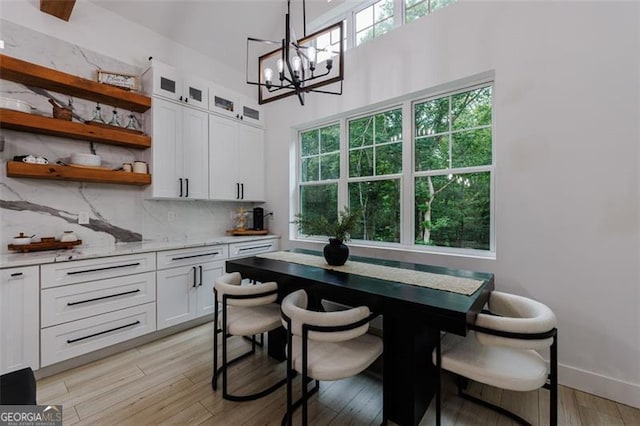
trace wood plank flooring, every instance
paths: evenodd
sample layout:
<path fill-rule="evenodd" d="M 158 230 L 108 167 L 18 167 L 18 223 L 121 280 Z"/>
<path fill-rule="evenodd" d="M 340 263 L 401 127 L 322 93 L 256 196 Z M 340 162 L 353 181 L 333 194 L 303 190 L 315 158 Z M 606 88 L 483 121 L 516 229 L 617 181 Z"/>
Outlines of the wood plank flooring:
<path fill-rule="evenodd" d="M 65 372 L 38 381 L 38 404 L 63 404 L 64 425 L 152 425 L 168 424 L 191 425 L 279 425 L 284 412 L 286 395 L 284 387 L 260 400 L 249 402 L 232 402 L 221 399 L 221 389 L 214 393 L 210 384 L 212 372 L 212 324 L 208 323 L 197 327 Z M 379 425 L 382 420 L 382 395 L 380 382 L 371 376 L 364 374 L 356 377 L 334 382 L 322 382 L 319 393 L 310 402 L 310 425 Z M 559 425 L 640 425 L 640 410 L 565 387 L 559 387 Z M 535 425 L 548 425 L 548 391 L 510 392 L 471 382 L 468 392 L 515 411 Z M 230 392 L 242 394 L 263 388 L 284 376 L 284 363 L 279 364 L 267 357 L 264 350 L 256 355 L 230 368 Z M 513 425 L 509 419 L 492 411 L 457 397 L 452 379 L 444 375 L 445 391 L 443 397 L 443 425 Z M 230 351 L 233 356 L 249 349 L 249 344 L 241 338 L 231 338 Z M 419 425 L 435 425 L 435 411 L 433 403 Z M 300 413 L 296 412 L 294 422 L 300 425 Z"/>

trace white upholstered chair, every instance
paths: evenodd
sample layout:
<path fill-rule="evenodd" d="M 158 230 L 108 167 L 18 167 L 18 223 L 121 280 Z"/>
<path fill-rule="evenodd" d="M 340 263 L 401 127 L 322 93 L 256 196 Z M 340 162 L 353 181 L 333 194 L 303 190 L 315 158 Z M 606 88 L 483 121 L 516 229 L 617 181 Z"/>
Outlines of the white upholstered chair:
<path fill-rule="evenodd" d="M 493 291 L 490 295 L 488 303 L 488 311 L 478 314 L 474 325 L 469 326 L 472 331 L 466 338 L 447 334 L 437 346 L 433 354 L 433 360 L 438 370 L 443 369 L 465 378 L 500 388 L 515 391 L 531 391 L 544 387 L 550 389 L 550 425 L 557 425 L 557 339 L 556 318 L 553 312 L 545 305 L 529 298 L 501 292 Z M 458 394 L 462 397 L 497 411 L 522 424 L 529 425 L 526 420 L 509 411 L 465 393 L 459 379 L 458 384 Z M 437 425 L 440 425 L 441 403 L 440 381 L 438 373 L 436 408 Z M 536 350 L 542 350 L 550 347 L 550 375 L 545 361 Z"/>
<path fill-rule="evenodd" d="M 220 374 L 222 375 L 223 399 L 235 401 L 244 401 L 257 399 L 270 393 L 286 383 L 286 378 L 259 392 L 248 395 L 233 395 L 228 392 L 228 366 L 254 353 L 256 345 L 255 336 L 281 327 L 280 306 L 275 302 L 277 298 L 278 286 L 276 282 L 259 283 L 254 285 L 241 285 L 242 279 L 240 273 L 234 272 L 219 277 L 214 283 L 214 291 L 216 302 L 214 313 L 214 352 L 212 386 L 217 391 L 217 381 Z M 250 336 L 252 344 L 251 350 L 228 361 L 227 339 L 232 336 Z M 218 334 L 222 334 L 222 365 L 218 367 Z"/>
<path fill-rule="evenodd" d="M 319 312 L 308 310 L 308 296 L 304 290 L 298 290 L 286 296 L 282 303 L 282 321 L 287 330 L 287 412 L 282 422 L 291 426 L 293 411 L 301 404 L 303 408 L 302 415 L 303 424 L 306 425 L 308 420 L 307 407 L 308 398 L 319 389 L 319 381 L 333 381 L 357 375 L 374 362 L 383 353 L 383 344 L 380 338 L 367 333 L 369 321 L 375 317 L 367 307 L 357 307 L 341 311 L 327 312 Z M 292 382 L 296 372 L 302 374 L 302 398 L 294 404 L 292 394 Z M 312 379 L 316 380 L 313 389 L 309 392 L 307 384 Z"/>

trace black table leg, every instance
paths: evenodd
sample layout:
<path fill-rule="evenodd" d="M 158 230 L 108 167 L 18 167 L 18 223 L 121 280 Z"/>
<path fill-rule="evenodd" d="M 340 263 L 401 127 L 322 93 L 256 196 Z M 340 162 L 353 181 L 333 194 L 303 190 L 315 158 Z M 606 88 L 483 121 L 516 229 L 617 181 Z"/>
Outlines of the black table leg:
<path fill-rule="evenodd" d="M 387 419 L 403 426 L 418 424 L 424 415 L 435 392 L 435 379 L 436 369 L 431 360 L 431 354 L 439 337 L 439 331 L 420 324 L 420 320 L 404 316 L 385 313 L 383 317 L 384 360 L 383 373 L 384 410 Z"/>

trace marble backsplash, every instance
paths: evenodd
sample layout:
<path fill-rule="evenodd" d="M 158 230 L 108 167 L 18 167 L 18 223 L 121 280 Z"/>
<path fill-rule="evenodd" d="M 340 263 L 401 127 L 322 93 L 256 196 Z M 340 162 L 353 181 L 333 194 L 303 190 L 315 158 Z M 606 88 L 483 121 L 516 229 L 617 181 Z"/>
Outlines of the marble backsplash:
<path fill-rule="evenodd" d="M 5 163 L 16 155 L 32 154 L 45 157 L 51 162 L 67 159 L 72 152 L 90 152 L 89 142 L 1 129 L 4 147 L 0 154 L 0 216 L 1 222 L 0 253 L 8 252 L 7 245 L 12 237 L 23 231 L 26 235 L 56 236 L 67 230 L 74 230 L 85 246 L 98 246 L 145 240 L 175 240 L 223 235 L 232 225 L 231 213 L 240 205 L 231 202 L 227 203 L 200 201 L 153 201 L 144 199 L 144 188 L 126 185 L 85 183 L 21 178 L 7 178 Z M 142 70 L 116 60 L 4 20 L 0 20 L 0 36 L 6 46 L 0 53 L 94 80 L 98 69 L 129 74 L 139 75 Z M 68 96 L 29 87 L 0 79 L 0 96 L 23 100 L 35 106 L 38 112 L 50 116 L 52 108 L 47 99 L 51 97 L 67 105 Z M 96 143 L 95 148 L 106 166 L 117 166 L 125 162 L 131 162 L 142 157 L 142 151 Z M 77 118 L 89 119 L 97 103 L 73 98 L 73 107 Z M 91 219 L 89 225 L 78 225 L 79 212 L 88 212 Z M 112 107 L 105 104 L 102 108 L 103 117 L 108 120 L 112 113 Z M 120 118 L 125 124 L 130 111 L 120 110 Z M 168 220 L 169 212 L 176 213 L 173 222 Z"/>

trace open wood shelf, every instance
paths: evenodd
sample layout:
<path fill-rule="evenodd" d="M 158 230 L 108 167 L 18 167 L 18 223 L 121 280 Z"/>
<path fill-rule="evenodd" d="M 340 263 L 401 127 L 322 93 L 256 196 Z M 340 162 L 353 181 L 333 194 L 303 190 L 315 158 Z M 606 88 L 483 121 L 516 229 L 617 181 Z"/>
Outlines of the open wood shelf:
<path fill-rule="evenodd" d="M 107 105 L 138 112 L 146 112 L 151 106 L 151 98 L 144 95 L 62 72 L 5 55 L 0 54 L 0 78 L 61 93 L 80 98 L 99 102 Z"/>
<path fill-rule="evenodd" d="M 7 161 L 7 177 L 14 177 L 73 181 L 103 183 L 123 184 L 143 186 L 151 184 L 151 175 L 105 169 L 79 168 L 70 166 L 54 165 L 50 164 L 44 165 L 27 163 L 12 161 Z"/>
<path fill-rule="evenodd" d="M 115 129 L 111 129 L 42 116 L 6 109 L 0 109 L 0 127 L 2 128 L 70 138 L 75 139 L 86 140 L 108 144 L 140 149 L 145 149 L 151 147 L 151 138 L 146 135 L 141 135 Z"/>

